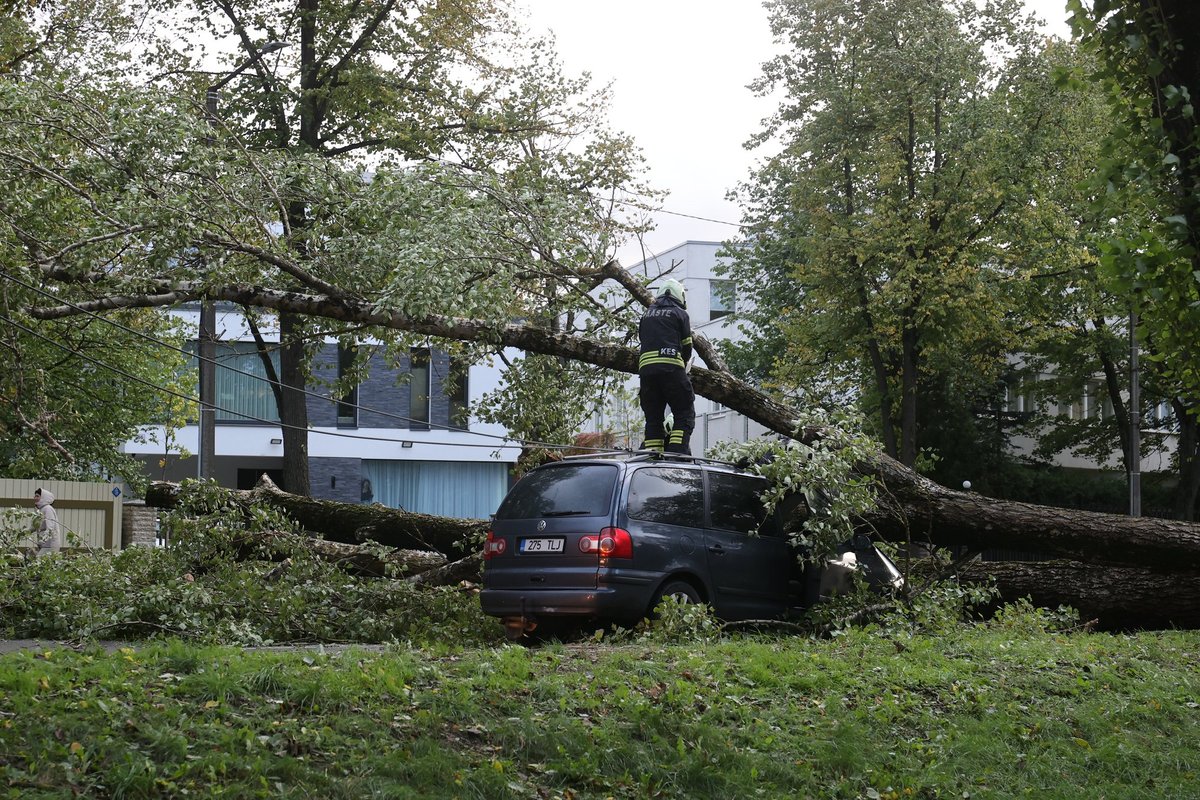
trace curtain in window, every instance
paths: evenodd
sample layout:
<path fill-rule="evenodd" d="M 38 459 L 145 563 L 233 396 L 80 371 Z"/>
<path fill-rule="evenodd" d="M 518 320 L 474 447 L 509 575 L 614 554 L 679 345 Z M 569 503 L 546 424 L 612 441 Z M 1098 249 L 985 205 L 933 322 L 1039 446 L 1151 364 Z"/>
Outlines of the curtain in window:
<path fill-rule="evenodd" d="M 363 460 L 362 476 L 371 482 L 375 502 L 391 507 L 419 513 L 467 519 L 485 519 L 495 512 L 507 489 L 507 469 L 505 464 L 492 462 L 440 462 Z"/>
<path fill-rule="evenodd" d="M 255 344 L 251 342 L 218 342 L 216 350 L 217 367 L 215 371 L 216 395 L 216 419 L 221 420 L 257 420 L 278 421 L 278 412 L 273 391 Z M 278 375 L 278 350 L 272 350 L 271 357 Z"/>

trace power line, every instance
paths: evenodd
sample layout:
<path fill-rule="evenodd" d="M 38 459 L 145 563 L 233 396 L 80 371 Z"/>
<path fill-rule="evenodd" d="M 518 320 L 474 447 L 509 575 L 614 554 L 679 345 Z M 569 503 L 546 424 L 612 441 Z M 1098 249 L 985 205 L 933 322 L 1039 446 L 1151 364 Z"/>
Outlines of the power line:
<path fill-rule="evenodd" d="M 0 319 L 60 349 L 67 353 L 154 390 L 168 394 L 191 403 L 199 403 L 198 398 L 146 380 L 100 360 L 77 351 L 0 313 Z M 339 438 L 345 438 L 394 444 L 413 440 L 369 436 L 301 427 L 259 417 L 213 404 L 215 409 L 252 421 L 262 423 L 266 425 Z M 501 445 L 443 442 L 420 442 L 424 444 L 459 447 L 483 447 L 494 448 Z M 510 446 L 519 446 L 527 443 L 521 440 L 508 437 L 496 437 L 512 443 Z M 548 448 L 567 448 L 573 446 L 530 442 Z"/>
<path fill-rule="evenodd" d="M 14 276 L 0 269 L 0 276 L 72 308 L 90 318 L 98 320 L 164 348 L 187 356 L 205 360 L 225 370 L 276 386 L 283 385 L 268 378 L 221 364 L 215 359 L 204 359 L 197 353 L 193 353 L 84 308 Z M 612 453 L 611 449 L 581 447 L 577 445 L 543 442 L 475 431 L 447 424 L 444 429 L 474 436 L 500 440 L 498 445 L 433 441 L 422 441 L 422 444 L 459 447 L 533 446 L 551 449 L 578 449 Z M 56 341 L 0 315 L 3 319 L 67 352 L 156 390 L 173 395 L 188 402 L 200 403 L 198 398 L 182 394 L 137 377 L 71 349 Z M 412 440 L 365 436 L 296 426 L 259 417 L 212 404 L 214 409 L 246 419 L 264 424 L 331 436 L 389 443 L 396 443 Z M 325 401 L 350 406 L 356 409 L 411 423 L 417 420 L 402 415 L 352 403 L 344 403 L 306 389 L 301 393 Z"/>
<path fill-rule="evenodd" d="M 663 209 L 632 201 L 616 199 L 610 200 L 617 204 L 634 207 L 651 212 L 692 219 L 744 229 L 751 227 L 743 224 L 691 214 Z"/>

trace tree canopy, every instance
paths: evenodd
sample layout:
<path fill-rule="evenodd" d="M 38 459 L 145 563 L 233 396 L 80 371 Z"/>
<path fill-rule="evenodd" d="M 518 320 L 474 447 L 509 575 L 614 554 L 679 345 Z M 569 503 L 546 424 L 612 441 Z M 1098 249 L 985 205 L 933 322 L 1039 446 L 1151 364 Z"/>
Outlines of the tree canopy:
<path fill-rule="evenodd" d="M 639 154 L 628 137 L 609 131 L 604 121 L 605 90 L 562 73 L 550 42 L 525 39 L 497 3 L 359 3 L 153 4 L 138 10 L 154 22 L 109 37 L 97 63 L 113 69 L 57 72 L 44 63 L 7 85 L 0 170 L 18 191 L 3 220 L 8 269 L 29 282 L 53 282 L 57 296 L 29 301 L 41 319 L 82 318 L 116 309 L 171 307 L 204 300 L 229 302 L 278 314 L 283 338 L 280 415 L 293 460 L 304 459 L 306 355 L 323 337 L 373 338 L 401 349 L 435 340 L 472 358 L 487 357 L 503 344 L 502 330 L 514 320 L 526 320 L 553 335 L 601 332 L 612 322 L 619 341 L 631 329 L 630 292 L 609 281 L 622 298 L 609 303 L 592 291 L 609 279 L 612 253 L 643 221 L 623 217 L 612 200 L 617 191 L 641 192 Z M 139 42 L 155 71 L 116 69 L 129 42 Z M 524 427 L 564 438 L 580 421 L 576 418 Z M 508 392 L 528 392 L 519 361 L 508 370 Z M 529 415 L 540 403 L 509 403 L 511 415 Z M 237 73 L 196 71 L 216 60 Z M 219 93 L 205 109 L 204 88 L 219 85 Z M 229 45 L 220 55 L 206 52 L 208 40 Z M 571 392 L 596 397 L 583 380 Z M 262 54 L 267 41 L 291 43 Z"/>
<path fill-rule="evenodd" d="M 751 290 L 762 317 L 782 319 L 781 338 L 770 356 L 775 381 L 809 388 L 811 401 L 840 403 L 854 397 L 863 402 L 888 453 L 911 465 L 922 448 L 922 430 L 935 423 L 921 413 L 939 394 L 968 399 L 992 392 L 1015 342 L 1009 316 L 1027 258 L 1024 234 L 1049 213 L 1030 200 L 1061 140 L 1051 108 L 1057 106 L 1046 48 L 1018 4 L 895 0 L 876 4 L 845 0 L 784 0 L 770 4 L 774 32 L 787 49 L 765 65 L 758 91 L 782 91 L 785 100 L 756 141 L 781 140 L 782 152 L 768 159 L 741 190 L 749 226 L 748 247 L 735 251 L 735 273 Z M 750 280 L 765 275 L 780 282 Z"/>

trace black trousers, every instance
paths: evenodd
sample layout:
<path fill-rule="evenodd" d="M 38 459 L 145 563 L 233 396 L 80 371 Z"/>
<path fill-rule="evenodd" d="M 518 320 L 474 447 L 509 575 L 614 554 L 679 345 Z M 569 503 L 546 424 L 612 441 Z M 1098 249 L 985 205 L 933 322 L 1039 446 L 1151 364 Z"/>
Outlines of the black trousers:
<path fill-rule="evenodd" d="M 657 365 L 640 373 L 639 400 L 645 419 L 645 438 L 642 446 L 646 449 L 664 449 L 668 452 L 690 453 L 690 437 L 695 425 L 694 394 L 687 374 L 683 368 L 662 367 Z M 669 406 L 674 420 L 670 434 L 666 433 L 664 425 L 665 410 Z"/>

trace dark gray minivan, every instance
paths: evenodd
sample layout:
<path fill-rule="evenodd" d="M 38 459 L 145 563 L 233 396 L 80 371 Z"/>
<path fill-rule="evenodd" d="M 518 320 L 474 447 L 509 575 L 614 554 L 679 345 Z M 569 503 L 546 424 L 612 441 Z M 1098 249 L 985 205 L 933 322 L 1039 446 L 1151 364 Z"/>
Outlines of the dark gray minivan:
<path fill-rule="evenodd" d="M 481 604 L 484 612 L 503 619 L 510 638 L 516 639 L 551 621 L 596 619 L 631 623 L 649 614 L 664 596 L 710 604 L 721 619 L 778 619 L 805 605 L 806 577 L 791 546 L 774 520 L 767 519 L 759 497 L 766 480 L 720 463 L 682 457 L 637 454 L 620 457 L 577 457 L 538 467 L 517 482 L 499 506 L 485 544 Z"/>

